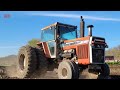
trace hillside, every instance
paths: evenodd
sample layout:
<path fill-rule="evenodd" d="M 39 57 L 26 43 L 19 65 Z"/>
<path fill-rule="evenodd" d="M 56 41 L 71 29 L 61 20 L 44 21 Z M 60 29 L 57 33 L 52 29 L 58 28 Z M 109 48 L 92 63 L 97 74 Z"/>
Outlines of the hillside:
<path fill-rule="evenodd" d="M 11 55 L 4 57 L 0 57 L 0 66 L 3 66 L 6 65 L 4 66 L 8 65 L 6 66 L 12 65 L 16 63 L 17 57 L 16 55 Z"/>
<path fill-rule="evenodd" d="M 120 45 L 117 46 L 113 48 L 109 48 L 111 49 L 106 50 L 106 56 L 115 56 L 113 57 L 117 60 L 120 60 Z"/>

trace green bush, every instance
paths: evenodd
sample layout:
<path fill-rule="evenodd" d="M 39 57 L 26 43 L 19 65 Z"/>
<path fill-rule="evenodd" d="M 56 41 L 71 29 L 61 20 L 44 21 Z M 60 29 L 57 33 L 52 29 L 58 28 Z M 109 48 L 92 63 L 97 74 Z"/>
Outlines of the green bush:
<path fill-rule="evenodd" d="M 120 62 L 107 62 L 108 65 L 120 65 Z"/>
<path fill-rule="evenodd" d="M 40 42 L 40 40 L 38 39 L 33 39 L 29 41 L 28 40 L 28 45 L 35 47 L 36 47 L 38 42 Z"/>

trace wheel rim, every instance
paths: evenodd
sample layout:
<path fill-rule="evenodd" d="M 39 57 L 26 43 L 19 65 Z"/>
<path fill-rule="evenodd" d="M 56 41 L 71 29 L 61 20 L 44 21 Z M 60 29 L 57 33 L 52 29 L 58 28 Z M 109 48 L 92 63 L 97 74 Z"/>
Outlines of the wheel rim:
<path fill-rule="evenodd" d="M 67 70 L 68 69 L 64 68 L 62 70 L 62 76 L 65 77 L 67 76 Z"/>
<path fill-rule="evenodd" d="M 22 54 L 20 55 L 19 64 L 19 68 L 23 71 L 25 67 L 26 63 L 25 60 L 26 62 L 24 54 Z"/>

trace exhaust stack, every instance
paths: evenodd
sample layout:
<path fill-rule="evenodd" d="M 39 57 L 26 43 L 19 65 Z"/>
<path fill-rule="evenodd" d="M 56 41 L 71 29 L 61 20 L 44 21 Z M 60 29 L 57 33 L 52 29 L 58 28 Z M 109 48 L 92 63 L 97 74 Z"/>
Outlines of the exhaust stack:
<path fill-rule="evenodd" d="M 91 25 L 89 25 L 87 26 L 88 30 L 88 35 L 91 36 L 92 36 L 92 28 L 95 26 Z"/>
<path fill-rule="evenodd" d="M 80 29 L 80 37 L 84 37 L 84 29 L 85 23 L 83 17 L 81 16 Z"/>

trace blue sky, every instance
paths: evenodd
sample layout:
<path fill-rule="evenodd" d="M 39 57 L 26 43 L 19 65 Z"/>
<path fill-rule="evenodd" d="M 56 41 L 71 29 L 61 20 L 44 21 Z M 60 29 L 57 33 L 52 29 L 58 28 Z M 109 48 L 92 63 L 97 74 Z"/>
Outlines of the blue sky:
<path fill-rule="evenodd" d="M 106 38 L 106 40 L 109 46 L 109 48 L 116 47 L 114 46 L 120 45 L 120 11 L 0 11 L 0 57 L 2 57 L 13 54 L 17 54 L 20 47 L 27 44 L 27 42 L 33 38 L 37 38 L 40 39 L 40 35 L 41 29 L 42 28 L 53 23 L 58 22 L 74 25 L 78 26 L 78 31 L 80 26 L 79 24 L 80 22 L 80 16 L 82 15 L 85 21 L 85 35 L 87 36 L 88 34 L 88 30 L 86 27 L 90 24 L 94 25 L 93 31 L 93 35 L 96 36 L 98 36 Z M 8 18 L 4 18 L 4 14 L 5 16 L 6 14 L 10 14 L 10 17 Z"/>

